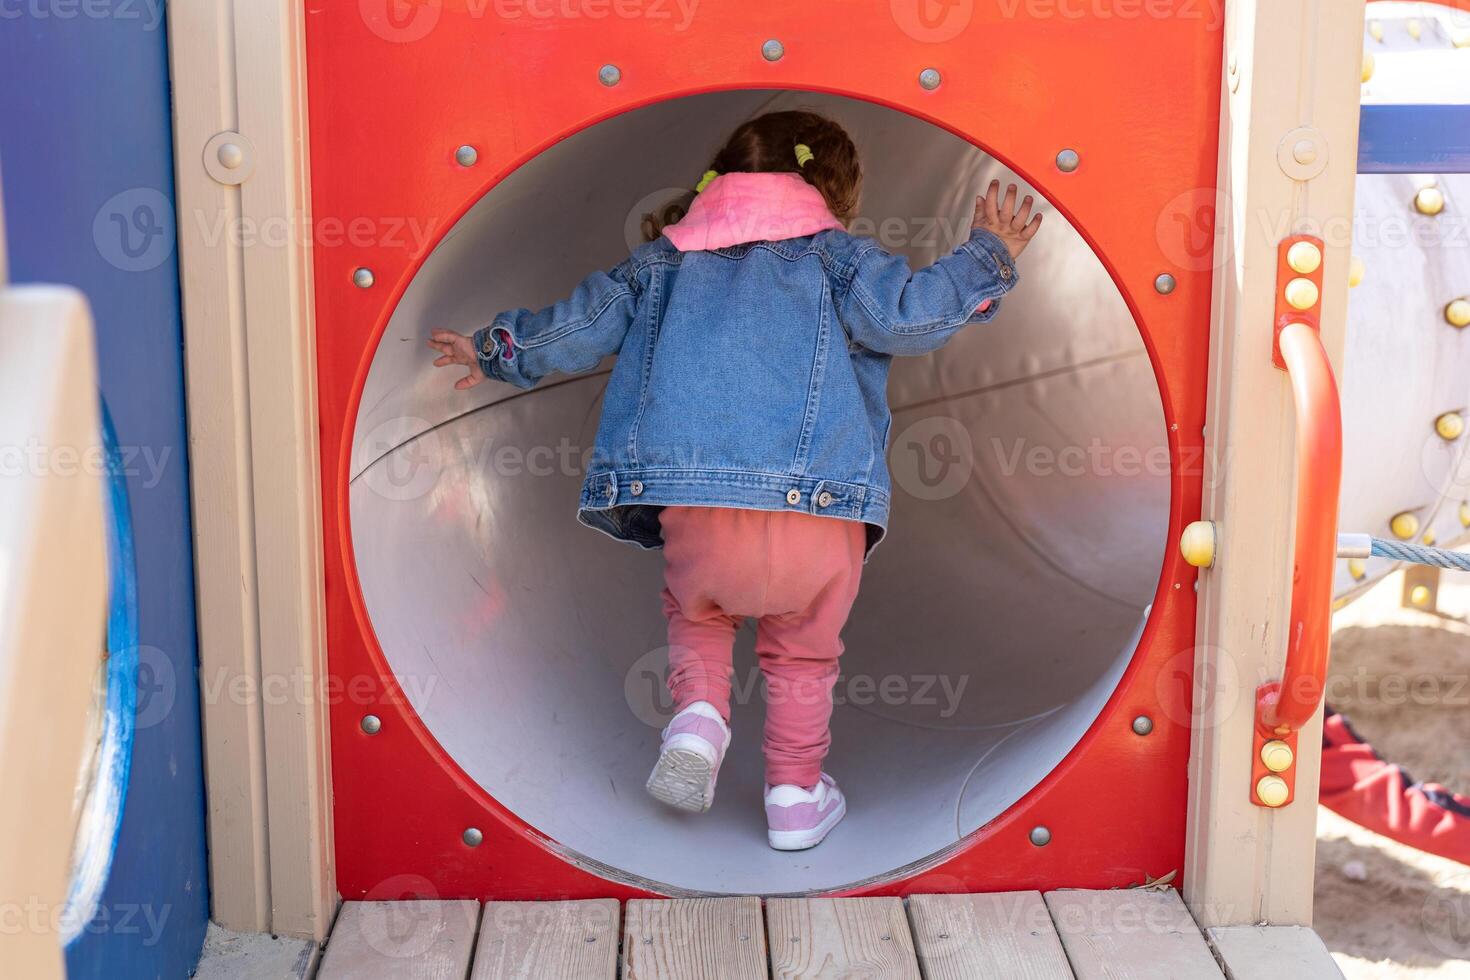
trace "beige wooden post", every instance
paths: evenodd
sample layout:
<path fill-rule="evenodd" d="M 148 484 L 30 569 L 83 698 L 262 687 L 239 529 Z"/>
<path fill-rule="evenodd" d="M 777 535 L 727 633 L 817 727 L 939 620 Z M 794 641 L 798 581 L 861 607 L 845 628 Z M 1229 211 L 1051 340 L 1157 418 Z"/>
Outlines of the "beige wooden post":
<path fill-rule="evenodd" d="M 43 980 L 64 977 L 60 915 L 69 884 L 79 777 L 94 706 L 95 686 L 105 650 L 107 583 L 102 471 L 95 463 L 100 441 L 91 317 L 85 299 L 74 290 L 51 286 L 0 289 L 0 450 L 8 450 L 0 461 L 0 917 L 0 974 Z"/>
<path fill-rule="evenodd" d="M 183 298 L 213 918 L 234 929 L 323 938 L 337 902 L 332 862 L 321 572 L 322 563 L 316 414 L 303 21 L 305 5 L 296 0 L 187 0 L 169 5 L 180 259 Z"/>
<path fill-rule="evenodd" d="M 1307 924 L 1311 922 L 1320 716 L 1301 733 L 1295 802 L 1278 812 L 1255 807 L 1249 801 L 1254 689 L 1259 682 L 1281 677 L 1291 577 L 1294 518 L 1294 410 L 1287 377 L 1271 364 L 1277 243 L 1290 232 L 1312 232 L 1326 239 L 1321 335 L 1333 362 L 1340 370 L 1351 247 L 1350 226 L 1356 166 L 1363 4 L 1354 0 L 1233 0 L 1227 6 L 1221 131 L 1217 252 L 1206 434 L 1207 464 L 1202 517 L 1218 524 L 1217 565 L 1200 573 L 1196 702 L 1204 722 L 1196 734 L 1191 755 L 1185 895 L 1197 919 L 1206 926 L 1246 923 Z"/>

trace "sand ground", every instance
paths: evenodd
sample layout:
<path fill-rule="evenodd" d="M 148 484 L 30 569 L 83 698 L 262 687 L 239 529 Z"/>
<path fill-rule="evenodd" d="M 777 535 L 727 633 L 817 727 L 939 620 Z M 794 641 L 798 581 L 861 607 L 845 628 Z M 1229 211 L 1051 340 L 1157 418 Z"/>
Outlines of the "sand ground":
<path fill-rule="evenodd" d="M 1439 782 L 1458 792 L 1470 795 L 1470 576 L 1446 573 L 1441 581 L 1437 616 L 1401 606 L 1401 576 L 1395 574 L 1335 615 L 1328 699 L 1385 758 L 1406 768 L 1415 779 Z M 1314 924 L 1349 980 L 1392 978 L 1470 978 L 1470 867 L 1413 850 L 1366 831 L 1324 809 L 1319 810 Z"/>

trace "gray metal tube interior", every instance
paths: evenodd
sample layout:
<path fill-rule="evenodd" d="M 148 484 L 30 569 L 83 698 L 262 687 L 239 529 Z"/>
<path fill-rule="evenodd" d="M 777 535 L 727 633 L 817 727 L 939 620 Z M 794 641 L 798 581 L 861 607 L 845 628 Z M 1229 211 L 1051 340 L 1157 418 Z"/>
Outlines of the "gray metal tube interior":
<path fill-rule="evenodd" d="M 505 806 L 589 867 L 672 891 L 784 893 L 826 889 L 885 875 L 934 858 L 1006 809 L 1047 775 L 1092 724 L 1131 656 L 1158 583 L 1167 526 L 1169 484 L 1161 404 L 1151 365 L 1128 309 L 1095 254 L 1056 211 L 1021 265 L 1023 280 L 992 325 L 967 331 L 937 355 L 895 362 L 890 390 L 895 498 L 889 539 L 874 553 L 848 630 L 829 767 L 850 796 L 850 816 L 824 844 L 811 852 L 779 853 L 765 846 L 759 742 L 761 709 L 747 626 L 737 649 L 736 735 L 712 812 L 697 818 L 664 810 L 642 792 L 665 715 L 661 559 L 579 526 L 574 517 L 582 460 L 596 427 L 606 372 L 549 380 L 530 394 L 495 383 L 457 394 L 423 345 L 431 326 L 473 330 L 503 308 L 552 302 L 592 269 L 611 267 L 637 239 L 638 215 L 695 181 L 719 140 L 739 121 L 768 107 L 815 106 L 848 125 L 865 157 L 864 228 L 923 265 L 965 235 L 975 193 L 1005 168 L 966 141 L 894 110 L 831 96 L 747 91 L 711 94 L 654 105 L 607 121 L 550 148 L 502 182 L 453 226 L 407 289 L 376 351 L 355 426 L 350 504 L 355 560 L 370 621 L 386 657 L 429 730 L 460 766 Z"/>

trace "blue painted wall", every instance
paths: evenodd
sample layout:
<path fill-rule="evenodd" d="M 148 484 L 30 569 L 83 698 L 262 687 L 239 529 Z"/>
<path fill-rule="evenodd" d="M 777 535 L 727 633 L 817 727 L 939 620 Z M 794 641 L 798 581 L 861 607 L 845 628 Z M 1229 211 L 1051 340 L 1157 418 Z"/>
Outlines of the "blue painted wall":
<path fill-rule="evenodd" d="M 140 661 L 136 742 L 119 844 L 100 912 L 66 956 L 71 978 L 178 978 L 187 976 L 198 959 L 208 911 L 191 538 L 177 263 L 174 243 L 170 98 L 163 0 L 30 0 L 0 4 L 0 163 L 12 282 L 65 282 L 86 292 L 97 322 L 101 385 L 123 446 L 136 536 L 140 613 Z"/>

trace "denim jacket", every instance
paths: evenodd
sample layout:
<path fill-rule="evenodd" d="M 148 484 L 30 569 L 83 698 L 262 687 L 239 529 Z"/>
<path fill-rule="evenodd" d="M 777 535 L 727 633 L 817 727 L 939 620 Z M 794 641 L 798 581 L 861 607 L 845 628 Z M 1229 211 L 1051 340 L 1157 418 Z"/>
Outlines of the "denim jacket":
<path fill-rule="evenodd" d="M 584 524 L 647 549 L 663 545 L 658 513 L 667 504 L 801 512 L 866 523 L 869 552 L 885 533 L 890 507 L 890 481 L 885 457 L 891 422 L 885 389 L 892 357 L 933 352 L 967 324 L 989 321 L 1018 276 L 1008 250 L 997 236 L 979 229 L 949 255 L 918 272 L 874 242 L 832 229 L 812 235 L 683 252 L 666 236 L 642 246 L 612 271 L 590 275 L 568 298 L 540 311 L 507 310 L 474 336 L 484 374 L 526 389 L 553 372 L 583 373 L 616 352 L 577 517 Z"/>

